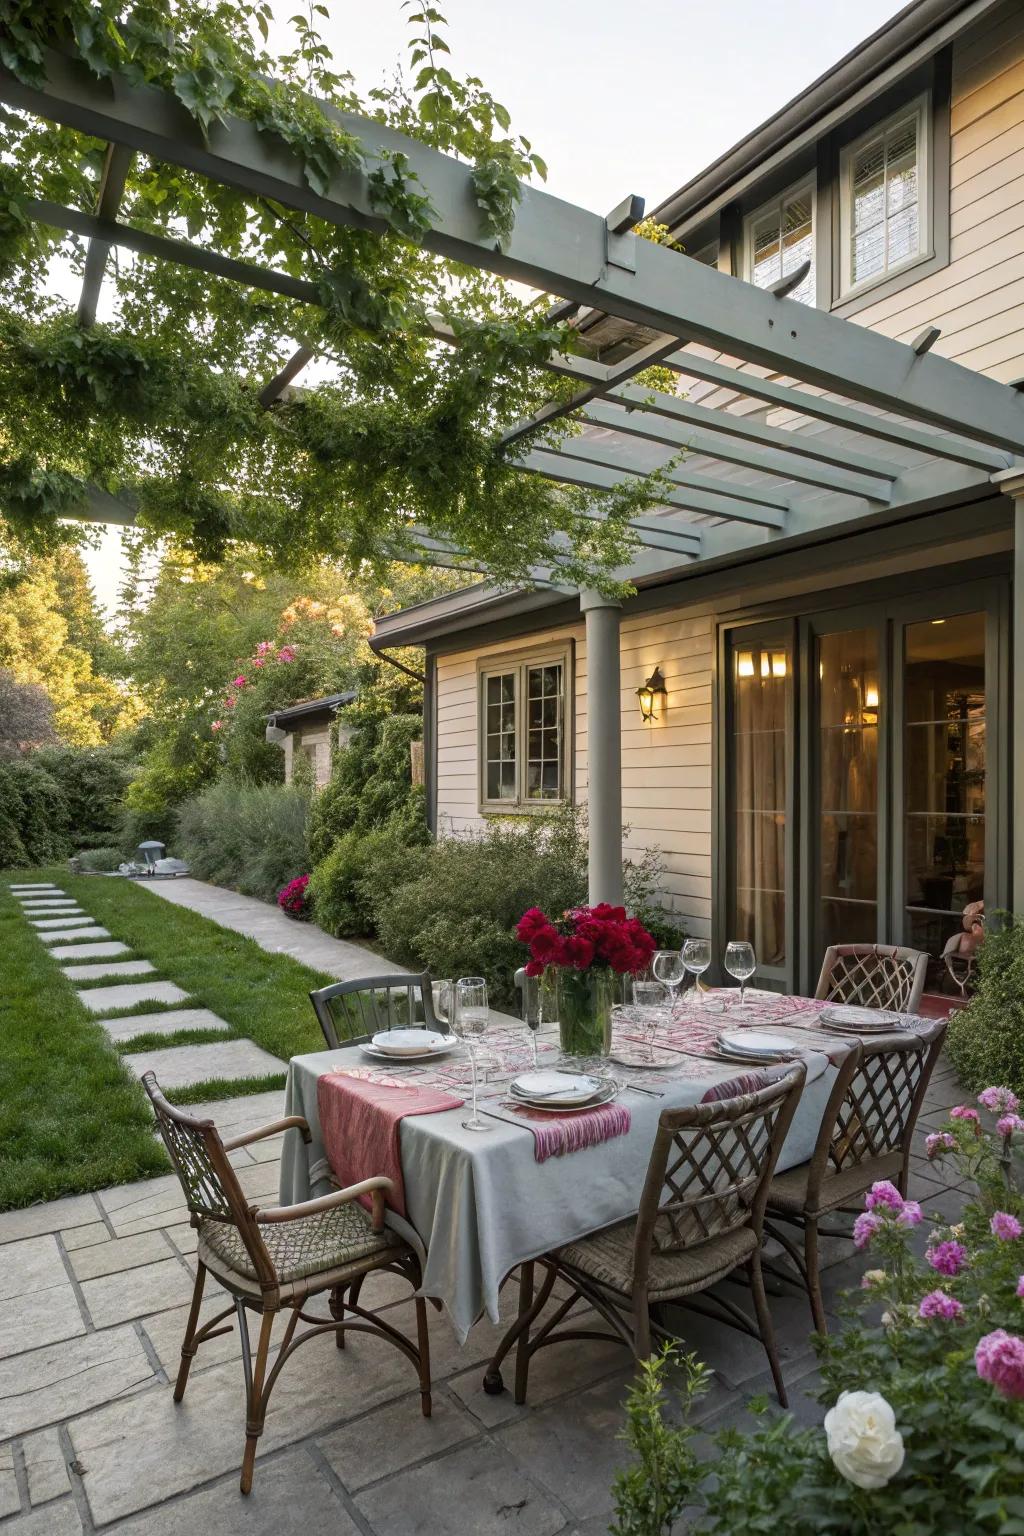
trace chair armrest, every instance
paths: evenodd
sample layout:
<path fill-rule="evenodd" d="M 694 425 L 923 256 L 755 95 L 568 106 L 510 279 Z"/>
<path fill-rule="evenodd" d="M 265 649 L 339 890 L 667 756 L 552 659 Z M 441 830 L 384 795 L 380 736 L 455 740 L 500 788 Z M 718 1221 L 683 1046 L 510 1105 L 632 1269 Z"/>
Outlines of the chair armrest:
<path fill-rule="evenodd" d="M 393 1181 L 385 1176 L 375 1176 L 325 1196 L 289 1206 L 260 1209 L 255 1212 L 256 1222 L 271 1224 L 289 1222 L 320 1213 L 350 1202 L 365 1193 L 371 1193 L 373 1206 L 372 1217 L 372 1228 L 374 1232 L 382 1232 L 384 1225 L 384 1195 L 394 1189 Z"/>
<path fill-rule="evenodd" d="M 303 1141 L 308 1145 L 311 1141 L 311 1133 L 307 1122 L 303 1116 L 291 1115 L 253 1130 L 223 1143 L 224 1151 L 231 1151 L 257 1141 L 293 1128 L 298 1129 L 302 1135 Z"/>

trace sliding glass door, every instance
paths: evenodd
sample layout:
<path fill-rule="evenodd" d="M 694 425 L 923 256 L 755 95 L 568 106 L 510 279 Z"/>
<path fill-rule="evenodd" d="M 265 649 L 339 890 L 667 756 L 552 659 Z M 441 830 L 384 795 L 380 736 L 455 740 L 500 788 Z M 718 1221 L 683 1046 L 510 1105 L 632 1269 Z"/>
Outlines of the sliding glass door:
<path fill-rule="evenodd" d="M 865 627 L 815 635 L 818 737 L 816 798 L 818 807 L 816 912 L 817 948 L 821 953 L 831 943 L 873 941 L 878 931 L 879 807 L 879 743 L 881 716 L 880 667 L 880 635 L 877 628 Z"/>

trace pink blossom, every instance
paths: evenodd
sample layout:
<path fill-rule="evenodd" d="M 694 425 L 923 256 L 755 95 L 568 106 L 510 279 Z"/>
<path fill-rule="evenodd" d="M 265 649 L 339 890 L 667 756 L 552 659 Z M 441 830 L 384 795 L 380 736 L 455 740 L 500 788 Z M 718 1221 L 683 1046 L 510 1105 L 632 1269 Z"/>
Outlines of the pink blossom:
<path fill-rule="evenodd" d="M 258 669 L 264 667 L 265 661 L 260 657 L 256 657 L 251 660 L 252 667 Z"/>
<path fill-rule="evenodd" d="M 980 1126 L 980 1116 L 974 1108 L 964 1105 L 960 1105 L 953 1107 L 950 1111 L 950 1118 L 973 1122 Z"/>
<path fill-rule="evenodd" d="M 1006 1114 L 999 1119 L 996 1126 L 998 1134 L 1007 1138 L 1017 1132 L 1024 1131 L 1024 1118 L 1013 1112 Z"/>
<path fill-rule="evenodd" d="M 967 1249 L 963 1244 L 954 1240 L 947 1240 L 927 1248 L 925 1257 L 927 1261 L 937 1272 L 951 1277 L 958 1275 L 967 1263 Z"/>
<path fill-rule="evenodd" d="M 866 1209 L 870 1211 L 884 1206 L 898 1213 L 903 1207 L 904 1201 L 897 1188 L 889 1181 L 877 1181 L 872 1186 L 865 1199 Z"/>
<path fill-rule="evenodd" d="M 262 641 L 257 643 L 255 650 L 257 656 L 265 656 L 274 649 L 274 642 L 270 641 Z"/>
<path fill-rule="evenodd" d="M 960 1319 L 964 1310 L 962 1304 L 941 1289 L 938 1289 L 925 1295 L 921 1300 L 918 1311 L 921 1319 L 941 1318 L 947 1320 Z"/>
<path fill-rule="evenodd" d="M 931 1159 L 939 1155 L 942 1151 L 955 1149 L 956 1143 L 954 1136 L 948 1132 L 940 1132 L 927 1135 L 925 1143 L 926 1156 Z"/>
<path fill-rule="evenodd" d="M 247 685 L 247 678 L 241 674 L 231 681 L 233 682 L 229 685 L 239 691 Z"/>
<path fill-rule="evenodd" d="M 1019 1238 L 1024 1230 L 1019 1220 L 1011 1214 L 1003 1211 L 998 1211 L 993 1214 L 990 1223 L 990 1228 L 994 1236 L 1001 1241 L 1010 1241 Z"/>
<path fill-rule="evenodd" d="M 1024 1273 L 1019 1278 L 1017 1283 L 1016 1294 L 1018 1298 L 1024 1299 Z"/>
<path fill-rule="evenodd" d="M 296 653 L 292 647 L 288 646 L 284 646 L 277 652 L 277 660 L 281 663 L 290 663 L 294 661 Z"/>
<path fill-rule="evenodd" d="M 881 1217 L 872 1212 L 866 1212 L 857 1216 L 853 1228 L 853 1239 L 856 1249 L 861 1250 L 868 1246 L 873 1236 L 879 1231 L 883 1224 Z"/>
<path fill-rule="evenodd" d="M 913 1227 L 919 1225 L 923 1218 L 923 1212 L 918 1201 L 905 1201 L 897 1216 L 898 1225 Z"/>
<path fill-rule="evenodd" d="M 988 1110 L 998 1113 L 1013 1113 L 1019 1109 L 1019 1100 L 1010 1089 L 1002 1086 L 989 1086 L 978 1095 L 978 1102 Z"/>
<path fill-rule="evenodd" d="M 1017 1400 L 1024 1400 L 1024 1338 L 998 1329 L 981 1338 L 976 1346 L 975 1355 L 976 1370 L 980 1378 L 991 1383 L 1005 1397 Z"/>
<path fill-rule="evenodd" d="M 230 696 L 224 699 L 224 708 L 231 709 L 236 706 L 236 697 Z"/>

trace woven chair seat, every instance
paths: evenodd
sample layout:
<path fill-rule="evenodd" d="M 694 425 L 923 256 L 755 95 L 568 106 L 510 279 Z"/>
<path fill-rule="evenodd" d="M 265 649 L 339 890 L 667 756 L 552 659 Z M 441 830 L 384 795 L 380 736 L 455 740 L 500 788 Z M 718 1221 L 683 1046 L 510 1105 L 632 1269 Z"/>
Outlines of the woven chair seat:
<path fill-rule="evenodd" d="M 652 1303 L 700 1290 L 729 1274 L 738 1265 L 745 1262 L 758 1247 L 758 1239 L 751 1227 L 742 1226 L 718 1235 L 698 1244 L 668 1252 L 651 1251 L 647 1292 Z M 624 1295 L 632 1293 L 636 1221 L 630 1220 L 582 1238 L 557 1250 L 553 1256 L 558 1262 L 576 1269 L 601 1285 Z"/>
<path fill-rule="evenodd" d="M 871 1158 L 835 1173 L 825 1175 L 815 1211 L 807 1208 L 807 1192 L 811 1163 L 802 1164 L 772 1179 L 768 1194 L 768 1209 L 797 1214 L 817 1215 L 851 1205 L 877 1180 L 897 1181 L 901 1170 L 902 1152 L 898 1149 L 876 1158 Z"/>
<path fill-rule="evenodd" d="M 324 1211 L 287 1222 L 261 1224 L 260 1232 L 282 1287 L 325 1273 L 354 1267 L 360 1270 L 379 1262 L 389 1249 L 404 1249 L 405 1244 L 393 1231 L 373 1232 L 369 1213 L 354 1200 Z M 199 1224 L 199 1259 L 216 1273 L 258 1285 L 258 1276 L 236 1226 L 230 1223 L 201 1217 Z"/>

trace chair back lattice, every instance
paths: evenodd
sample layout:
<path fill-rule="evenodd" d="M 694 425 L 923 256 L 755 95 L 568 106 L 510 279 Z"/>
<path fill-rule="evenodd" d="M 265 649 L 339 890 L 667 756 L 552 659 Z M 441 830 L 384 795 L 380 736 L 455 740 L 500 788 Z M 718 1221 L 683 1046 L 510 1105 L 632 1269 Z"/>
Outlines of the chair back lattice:
<path fill-rule="evenodd" d="M 826 951 L 815 998 L 834 1002 L 912 1013 L 917 1011 L 923 991 L 928 958 L 926 953 L 904 947 L 866 944 L 832 945 Z"/>
<path fill-rule="evenodd" d="M 170 1104 L 161 1092 L 154 1071 L 143 1074 L 142 1083 L 152 1103 L 158 1128 L 180 1181 L 195 1225 L 200 1217 L 233 1225 L 252 1261 L 257 1277 L 266 1289 L 277 1284 L 277 1278 L 253 1214 L 213 1121 L 192 1116 Z"/>
<path fill-rule="evenodd" d="M 750 1223 L 760 1227 L 772 1172 L 803 1087 L 806 1067 L 800 1062 L 764 1088 L 729 1099 L 663 1112 L 648 1169 L 637 1224 L 634 1261 L 635 1283 L 645 1282 L 652 1254 L 678 1252 Z"/>
<path fill-rule="evenodd" d="M 808 1180 L 808 1204 L 815 1203 L 824 1178 L 898 1151 L 907 1161 L 916 1120 L 945 1035 L 945 1026 L 939 1026 L 934 1037 L 927 1041 L 904 1034 L 887 1034 L 855 1047 L 841 1064 L 823 1118 Z"/>
<path fill-rule="evenodd" d="M 432 980 L 429 974 L 397 973 L 336 983 L 310 993 L 310 999 L 328 1047 L 334 1049 L 367 1041 L 375 1034 L 397 1028 L 420 1027 L 447 1032 L 447 1026 L 438 1020 L 433 1005 Z"/>

